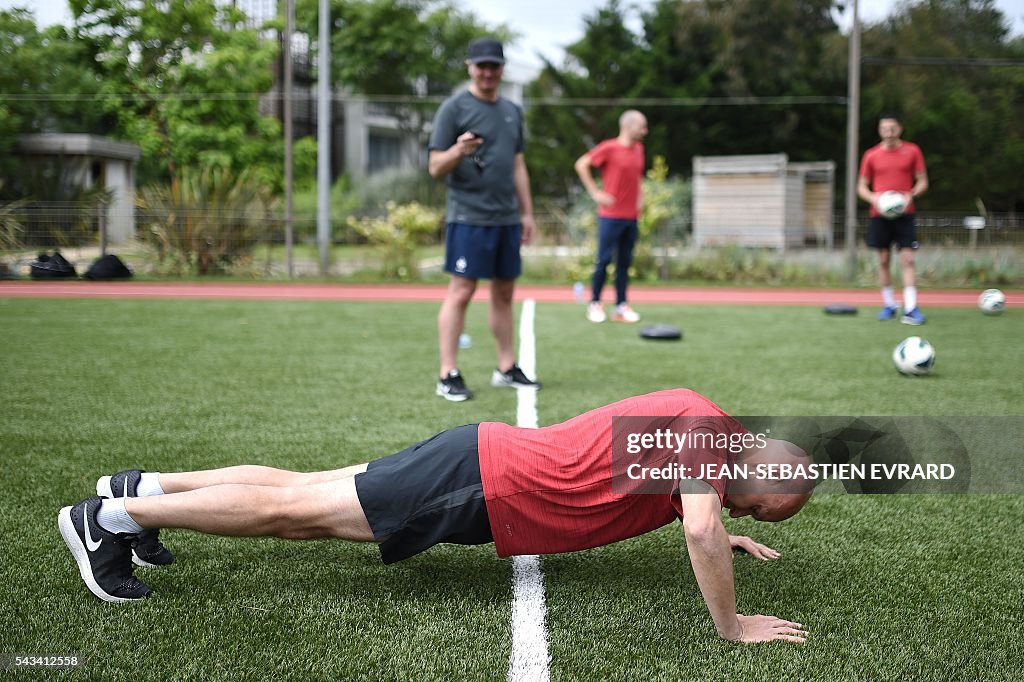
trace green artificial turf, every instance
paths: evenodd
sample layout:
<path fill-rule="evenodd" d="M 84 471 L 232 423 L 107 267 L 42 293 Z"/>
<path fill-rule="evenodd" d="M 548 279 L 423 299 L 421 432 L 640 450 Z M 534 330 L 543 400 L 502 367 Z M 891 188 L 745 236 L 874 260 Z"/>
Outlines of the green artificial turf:
<path fill-rule="evenodd" d="M 406 303 L 42 300 L 0 299 L 0 376 L 4 390 L 0 442 L 3 466 L 0 549 L 3 565 L 0 653 L 77 653 L 87 658 L 85 669 L 58 674 L 74 679 L 502 679 L 510 652 L 511 563 L 495 558 L 492 547 L 440 547 L 395 566 L 382 566 L 372 545 L 219 538 L 181 531 L 164 534 L 180 563 L 161 571 L 138 571 L 156 595 L 139 604 L 105 605 L 88 594 L 56 529 L 56 510 L 91 494 L 96 477 L 130 466 L 166 472 L 255 462 L 300 470 L 330 469 L 385 455 L 454 425 L 486 420 L 514 421 L 515 392 L 488 387 L 494 357 L 483 305 L 473 304 L 468 321 L 474 347 L 461 353 L 460 366 L 477 397 L 456 405 L 434 397 L 437 304 Z M 740 609 L 797 619 L 812 631 L 808 645 L 735 646 L 718 640 L 686 559 L 678 524 L 637 539 L 582 553 L 544 558 L 552 679 L 827 679 L 1020 679 L 1024 556 L 1020 541 L 1024 504 L 1018 495 L 860 496 L 820 494 L 796 517 L 780 525 L 728 520 L 730 532 L 751 535 L 783 552 L 777 563 L 738 557 L 735 566 Z M 581 305 L 538 305 L 536 325 L 540 423 L 550 424 L 629 395 L 678 386 L 699 390 L 734 415 L 1024 415 L 1024 370 L 1020 349 L 1024 318 L 1017 310 L 990 319 L 973 310 L 929 310 L 929 323 L 917 329 L 865 317 L 834 318 L 812 308 L 644 306 L 645 321 L 679 325 L 686 335 L 681 343 L 641 341 L 634 326 L 586 323 Z M 898 340 L 919 333 L 938 349 L 934 375 L 908 379 L 895 372 L 888 357 Z"/>

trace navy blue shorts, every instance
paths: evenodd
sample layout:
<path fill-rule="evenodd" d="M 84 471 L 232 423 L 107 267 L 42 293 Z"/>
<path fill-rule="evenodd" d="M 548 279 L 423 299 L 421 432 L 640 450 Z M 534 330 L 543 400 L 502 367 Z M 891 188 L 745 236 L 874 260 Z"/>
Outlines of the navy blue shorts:
<path fill-rule="evenodd" d="M 516 279 L 521 273 L 520 247 L 522 230 L 520 224 L 501 226 L 482 226 L 459 223 L 448 223 L 446 234 L 446 250 L 445 271 L 458 276 L 470 279 Z"/>
<path fill-rule="evenodd" d="M 366 471 L 355 476 L 357 496 L 378 545 L 383 563 L 390 564 L 406 559 L 439 543 L 473 545 L 493 542 L 483 491 L 478 454 L 478 423 L 450 429 L 395 454 L 369 462 Z"/>
<path fill-rule="evenodd" d="M 885 250 L 890 249 L 892 244 L 896 243 L 900 249 L 918 249 L 918 243 L 916 237 L 916 225 L 914 214 L 903 214 L 895 219 L 887 219 L 880 216 L 871 217 L 869 223 L 868 237 L 866 242 L 869 247 Z"/>

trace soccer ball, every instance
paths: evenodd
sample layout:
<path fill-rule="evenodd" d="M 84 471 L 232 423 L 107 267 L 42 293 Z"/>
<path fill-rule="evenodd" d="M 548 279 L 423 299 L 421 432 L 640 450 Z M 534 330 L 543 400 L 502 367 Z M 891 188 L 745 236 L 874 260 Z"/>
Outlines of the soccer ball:
<path fill-rule="evenodd" d="M 997 315 L 1001 313 L 1005 306 L 1005 295 L 998 289 L 986 289 L 980 296 L 978 302 L 978 306 L 981 311 L 988 315 Z"/>
<path fill-rule="evenodd" d="M 903 215 L 907 207 L 906 195 L 900 192 L 894 191 L 886 191 L 881 194 L 877 201 L 877 208 L 880 214 L 884 217 L 890 219 L 896 218 Z"/>
<path fill-rule="evenodd" d="M 893 361 L 897 370 L 906 375 L 923 375 L 929 373 L 935 363 L 935 351 L 931 344 L 920 337 L 914 336 L 905 339 L 898 344 L 893 352 Z"/>

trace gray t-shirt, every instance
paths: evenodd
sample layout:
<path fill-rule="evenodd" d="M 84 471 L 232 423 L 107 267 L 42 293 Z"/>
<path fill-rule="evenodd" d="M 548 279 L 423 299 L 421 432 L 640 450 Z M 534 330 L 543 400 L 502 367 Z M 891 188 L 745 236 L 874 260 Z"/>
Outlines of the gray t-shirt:
<path fill-rule="evenodd" d="M 492 103 L 478 99 L 466 90 L 444 101 L 435 116 L 428 149 L 443 151 L 451 147 L 462 133 L 471 131 L 485 140 L 474 156 L 463 158 L 457 167 L 448 174 L 447 221 L 476 225 L 511 225 L 520 223 L 519 208 L 514 185 L 514 157 L 524 149 L 523 118 L 521 108 L 503 97 Z"/>

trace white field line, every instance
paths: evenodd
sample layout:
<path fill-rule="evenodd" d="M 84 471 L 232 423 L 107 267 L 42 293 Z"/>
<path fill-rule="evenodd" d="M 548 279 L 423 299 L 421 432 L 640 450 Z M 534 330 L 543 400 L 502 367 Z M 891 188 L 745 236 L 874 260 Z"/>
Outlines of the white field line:
<path fill-rule="evenodd" d="M 520 317 L 519 352 L 518 362 L 521 368 L 528 377 L 535 378 L 536 374 L 536 349 L 534 329 L 535 303 L 534 299 L 528 299 L 523 302 Z M 517 426 L 527 428 L 539 428 L 536 404 L 537 389 L 517 389 Z"/>
<path fill-rule="evenodd" d="M 545 624 L 546 610 L 542 572 L 538 555 L 513 557 L 513 602 L 511 618 L 512 647 L 507 676 L 508 682 L 547 682 L 550 676 L 547 632 Z M 530 298 L 521 305 L 519 365 L 527 376 L 536 377 L 536 357 L 534 327 L 535 302 Z M 517 394 L 517 425 L 526 428 L 537 428 L 536 389 L 518 389 Z"/>

